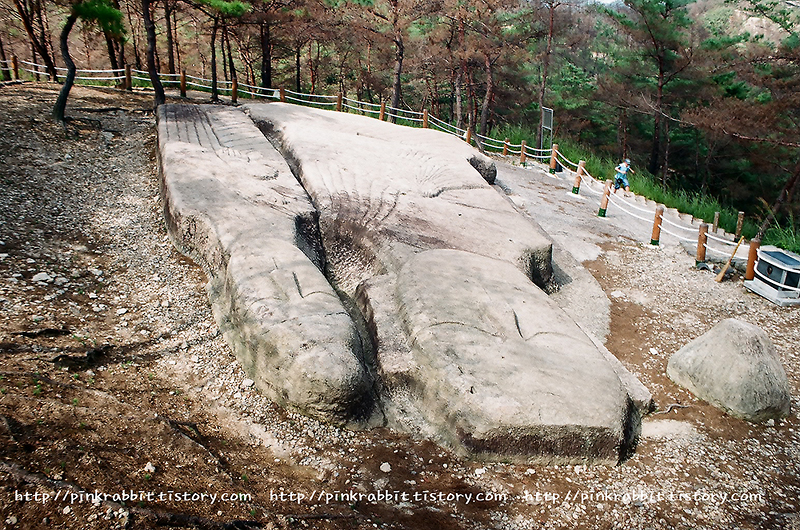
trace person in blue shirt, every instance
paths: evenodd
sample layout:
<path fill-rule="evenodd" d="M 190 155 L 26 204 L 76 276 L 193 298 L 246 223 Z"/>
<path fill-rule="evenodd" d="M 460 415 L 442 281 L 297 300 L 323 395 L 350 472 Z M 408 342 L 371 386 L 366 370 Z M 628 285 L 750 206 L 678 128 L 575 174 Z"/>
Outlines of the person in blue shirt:
<path fill-rule="evenodd" d="M 622 187 L 626 192 L 630 192 L 629 181 L 628 183 L 627 174 L 628 172 L 635 173 L 630 166 L 631 163 L 629 159 L 625 159 L 623 162 L 618 165 L 615 169 L 616 173 L 614 187 L 614 193 Z"/>

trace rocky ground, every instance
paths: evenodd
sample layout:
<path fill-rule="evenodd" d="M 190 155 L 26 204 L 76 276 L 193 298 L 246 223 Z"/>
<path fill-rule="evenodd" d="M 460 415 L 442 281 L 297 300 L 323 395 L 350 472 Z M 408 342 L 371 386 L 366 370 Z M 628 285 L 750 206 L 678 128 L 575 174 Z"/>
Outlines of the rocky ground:
<path fill-rule="evenodd" d="M 796 415 L 800 393 L 800 309 L 782 309 L 744 291 L 739 280 L 718 284 L 676 245 L 654 248 L 603 225 L 590 229 L 599 252 L 585 263 L 612 300 L 608 348 L 649 387 L 660 410 L 644 419 L 642 439 L 634 456 L 620 466 L 532 466 L 463 460 L 433 443 L 379 429 L 359 432 L 334 428 L 282 410 L 258 395 L 219 334 L 206 299 L 204 272 L 176 252 L 165 236 L 154 156 L 155 132 L 150 96 L 76 87 L 71 96 L 66 127 L 48 119 L 58 88 L 44 83 L 0 87 L 0 153 L 0 479 L 0 528 L 402 528 L 406 529 L 649 528 L 800 528 L 800 428 Z M 755 425 L 727 416 L 672 384 L 664 373 L 669 355 L 720 320 L 731 315 L 762 326 L 776 344 L 793 388 L 793 415 L 778 424 Z"/>

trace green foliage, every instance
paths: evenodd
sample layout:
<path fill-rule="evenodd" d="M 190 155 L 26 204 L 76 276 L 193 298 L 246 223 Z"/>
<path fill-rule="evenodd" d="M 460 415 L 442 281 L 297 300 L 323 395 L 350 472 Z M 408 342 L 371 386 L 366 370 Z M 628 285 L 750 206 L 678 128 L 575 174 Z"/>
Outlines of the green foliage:
<path fill-rule="evenodd" d="M 719 37 L 725 36 L 728 34 L 730 26 L 730 20 L 734 13 L 734 8 L 727 6 L 720 6 L 706 12 L 702 19 L 704 25 L 714 36 Z"/>
<path fill-rule="evenodd" d="M 800 253 L 800 229 L 794 217 L 791 215 L 782 223 L 775 223 L 772 227 L 768 229 L 764 236 L 762 243 L 777 246 L 789 250 L 793 252 Z"/>
<path fill-rule="evenodd" d="M 527 127 L 520 125 L 503 124 L 493 129 L 490 133 L 490 136 L 494 138 L 503 139 L 508 138 L 511 144 L 519 144 L 524 140 L 529 145 L 533 145 L 532 143 L 536 137 L 535 131 L 534 131 Z"/>
<path fill-rule="evenodd" d="M 125 30 L 122 23 L 122 13 L 112 5 L 109 0 L 86 0 L 72 6 L 73 12 L 77 14 L 80 19 L 97 23 L 102 30 L 119 37 L 125 34 Z"/>
<path fill-rule="evenodd" d="M 228 1 L 224 0 L 198 0 L 200 4 L 208 7 L 225 17 L 232 17 L 237 18 L 242 16 L 248 12 L 252 7 L 251 5 L 237 0 L 232 0 Z"/>
<path fill-rule="evenodd" d="M 761 104 L 765 104 L 769 103 L 773 100 L 772 95 L 769 91 L 762 90 L 754 97 L 754 101 Z"/>
<path fill-rule="evenodd" d="M 741 34 L 729 36 L 730 35 L 716 36 L 704 40 L 701 44 L 701 48 L 705 51 L 712 52 L 726 50 L 732 47 L 747 41 L 751 39 L 749 33 L 743 33 Z"/>
<path fill-rule="evenodd" d="M 748 97 L 750 91 L 747 83 L 737 78 L 736 72 L 732 71 L 712 76 L 713 81 L 722 88 L 726 97 L 733 97 L 744 100 Z"/>
<path fill-rule="evenodd" d="M 613 169 L 619 162 L 612 159 L 610 157 L 599 155 L 592 151 L 585 148 L 579 143 L 566 139 L 558 139 L 559 151 L 568 159 L 577 162 L 582 159 L 586 162 L 585 167 L 587 172 L 596 179 L 603 181 L 609 178 L 613 178 L 614 173 Z"/>
<path fill-rule="evenodd" d="M 794 32 L 781 42 L 781 45 L 785 48 L 790 51 L 796 52 L 800 47 L 800 33 Z"/>
<path fill-rule="evenodd" d="M 689 192 L 685 190 L 679 190 L 663 189 L 653 176 L 643 170 L 629 177 L 632 191 L 664 205 L 669 208 L 674 208 L 683 213 L 687 213 L 708 223 L 712 223 L 717 212 L 719 212 L 719 226 L 730 233 L 735 232 L 738 219 L 738 211 L 722 205 L 717 199 L 705 194 Z M 742 234 L 747 238 L 751 238 L 757 233 L 758 227 L 752 220 L 746 219 L 743 228 Z"/>

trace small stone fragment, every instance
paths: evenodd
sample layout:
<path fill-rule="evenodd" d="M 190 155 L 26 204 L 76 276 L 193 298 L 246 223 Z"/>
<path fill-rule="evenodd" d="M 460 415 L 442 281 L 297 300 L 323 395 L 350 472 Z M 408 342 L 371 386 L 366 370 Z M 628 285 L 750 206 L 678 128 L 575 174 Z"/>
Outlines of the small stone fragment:
<path fill-rule="evenodd" d="M 33 276 L 32 281 L 37 282 L 41 282 L 43 283 L 52 281 L 52 277 L 48 274 L 44 272 L 40 272 Z"/>

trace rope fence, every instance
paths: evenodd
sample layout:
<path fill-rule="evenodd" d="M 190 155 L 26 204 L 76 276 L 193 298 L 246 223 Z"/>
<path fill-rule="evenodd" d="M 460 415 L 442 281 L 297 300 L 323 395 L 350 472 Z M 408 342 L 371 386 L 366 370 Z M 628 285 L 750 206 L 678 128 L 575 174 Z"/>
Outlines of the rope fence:
<path fill-rule="evenodd" d="M 646 218 L 642 217 L 623 207 L 620 201 L 613 195 L 609 195 L 609 203 L 613 204 L 619 208 L 623 212 L 634 218 L 647 222 L 650 222 L 651 219 Z M 667 231 L 663 229 L 663 227 L 662 230 Z"/>
<path fill-rule="evenodd" d="M 598 217 L 606 217 L 609 205 L 627 216 L 652 224 L 651 245 L 659 245 L 662 232 L 685 244 L 697 245 L 696 259 L 697 263 L 706 261 L 706 252 L 724 258 L 732 257 L 730 247 L 737 247 L 737 242 L 711 234 L 708 223 L 701 223 L 699 227 L 694 225 L 688 226 L 670 218 L 665 215 L 666 207 L 657 204 L 655 210 L 638 205 L 625 198 L 612 193 L 612 180 L 607 180 L 603 183 L 594 177 L 585 169 L 585 161 L 573 162 L 558 150 L 558 145 L 554 143 L 550 157 L 550 173 L 555 175 L 560 164 L 565 171 L 575 174 L 572 193 L 579 194 L 581 190 L 587 190 L 595 196 L 600 195 Z M 745 279 L 752 280 L 754 275 L 754 265 L 756 257 L 756 251 L 760 245 L 760 241 L 754 239 L 751 243 L 751 250 L 748 256 Z M 739 217 L 736 238 L 740 235 L 744 213 L 739 211 Z M 717 231 L 718 216 L 715 216 L 713 231 Z M 712 241 L 724 247 L 722 249 L 711 246 Z M 603 191 L 596 191 L 595 186 L 602 186 Z"/>
<path fill-rule="evenodd" d="M 725 256 L 726 252 L 713 248 L 708 244 L 709 240 L 724 245 L 735 246 L 736 242 L 709 233 L 707 224 L 701 224 L 699 228 L 684 225 L 664 217 L 664 206 L 658 206 L 655 212 L 611 194 L 611 180 L 601 181 L 593 176 L 586 170 L 584 161 L 573 162 L 558 150 L 557 143 L 547 150 L 529 147 L 524 140 L 518 144 L 511 143 L 508 138 L 502 140 L 474 133 L 471 128 L 463 129 L 429 114 L 426 109 L 419 111 L 397 108 L 381 103 L 365 102 L 342 95 L 329 95 L 313 94 L 241 84 L 234 80 L 217 80 L 216 87 L 218 92 L 229 95 L 235 104 L 240 94 L 256 99 L 268 99 L 314 107 L 326 108 L 372 116 L 382 121 L 392 118 L 402 125 L 430 128 L 456 136 L 470 144 L 475 143 L 480 149 L 519 157 L 519 165 L 526 166 L 529 158 L 549 164 L 549 172 L 554 176 L 559 165 L 575 174 L 572 192 L 577 195 L 584 183 L 583 189 L 600 198 L 599 216 L 605 218 L 609 203 L 625 215 L 653 224 L 651 244 L 658 245 L 661 231 L 685 243 L 697 243 L 697 262 L 705 260 L 706 251 Z M 76 70 L 76 79 L 85 85 L 104 86 L 112 84 L 132 91 L 135 80 L 145 89 L 151 85 L 149 73 L 127 66 L 123 69 L 96 70 L 82 69 Z M 214 82 L 210 79 L 189 75 L 184 72 L 177 74 L 157 74 L 170 86 L 180 85 L 181 97 L 186 97 L 187 88 L 210 92 Z M 20 71 L 36 76 L 50 77 L 45 65 L 19 60 L 15 56 L 8 60 L 0 61 L 0 68 L 11 71 L 15 80 L 20 80 Z M 67 68 L 56 67 L 56 78 L 63 78 Z M 747 276 L 751 276 L 749 264 L 756 252 L 753 248 L 754 241 L 751 247 Z M 738 238 L 744 214 L 740 211 L 736 237 Z M 666 227 L 696 234 L 690 237 L 672 231 Z M 714 233 L 718 222 L 715 217 Z"/>

